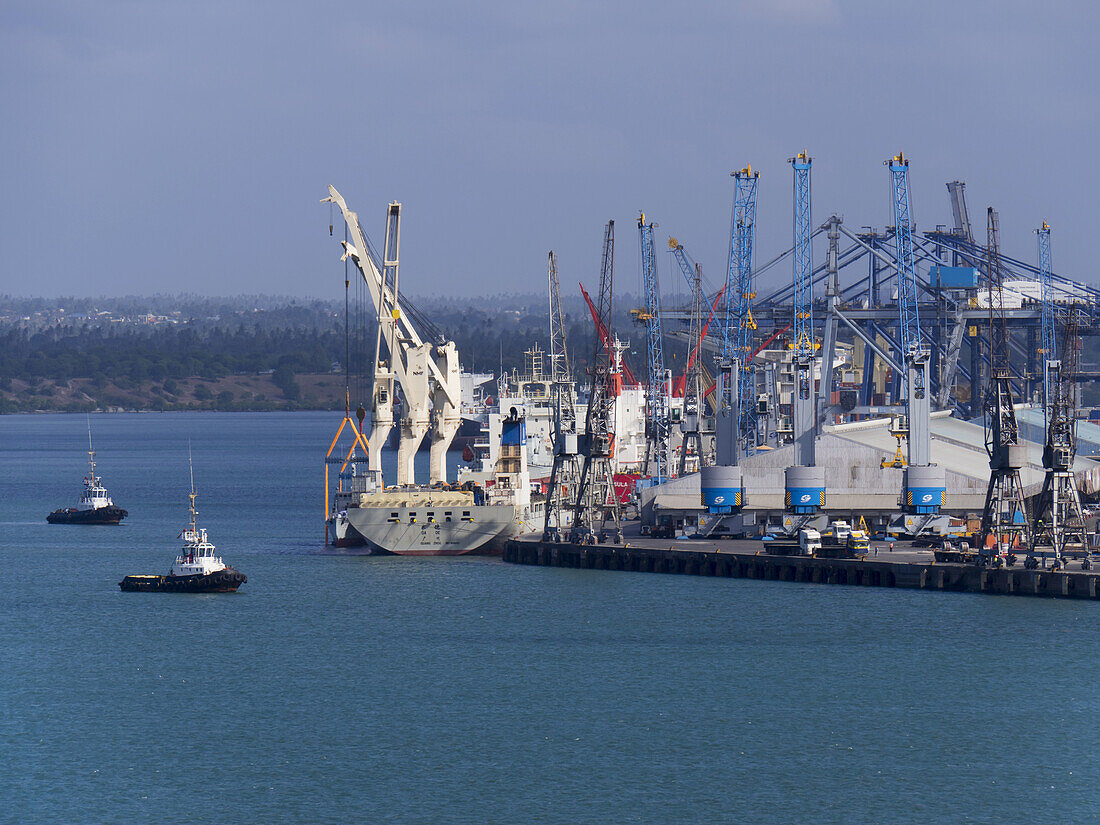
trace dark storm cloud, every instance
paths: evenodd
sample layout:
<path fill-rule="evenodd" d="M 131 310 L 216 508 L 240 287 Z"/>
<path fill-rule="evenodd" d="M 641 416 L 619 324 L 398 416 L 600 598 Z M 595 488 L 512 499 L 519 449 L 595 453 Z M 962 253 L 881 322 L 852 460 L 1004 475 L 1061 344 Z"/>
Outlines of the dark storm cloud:
<path fill-rule="evenodd" d="M 717 282 L 725 269 L 731 170 L 750 163 L 761 170 L 758 246 L 763 260 L 790 242 L 790 174 L 785 159 L 805 147 L 814 157 L 815 221 L 837 211 L 853 226 L 890 223 L 886 158 L 902 148 L 912 159 L 914 212 L 920 227 L 950 221 L 944 182 L 965 179 L 975 216 L 989 203 L 1001 209 L 1005 251 L 1032 260 L 1035 227 L 1044 218 L 1054 226 L 1055 269 L 1093 281 L 1089 198 L 1098 177 L 1088 152 L 1097 124 L 1095 33 L 1100 14 L 1096 3 L 901 3 L 835 0 L 759 0 L 739 3 L 481 3 L 470 9 L 446 3 L 14 2 L 0 12 L 0 89 L 8 117 L 0 136 L 4 191 L 0 223 L 0 292 L 55 294 L 260 292 L 337 296 L 343 272 L 320 199 L 333 182 L 378 236 L 388 200 L 404 202 L 402 280 L 410 292 L 463 294 L 542 290 L 546 249 L 558 250 L 564 283 L 595 280 L 603 222 L 619 221 L 619 284 L 637 291 L 633 220 L 640 208 L 683 242 Z"/>

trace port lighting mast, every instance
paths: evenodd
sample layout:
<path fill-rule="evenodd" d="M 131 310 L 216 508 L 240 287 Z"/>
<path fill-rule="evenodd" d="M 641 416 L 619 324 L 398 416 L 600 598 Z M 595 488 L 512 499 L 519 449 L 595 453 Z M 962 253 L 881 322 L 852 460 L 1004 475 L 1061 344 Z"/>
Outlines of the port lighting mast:
<path fill-rule="evenodd" d="M 612 522 L 618 543 L 622 541 L 619 499 L 614 491 L 613 476 L 614 430 L 613 407 L 614 400 L 613 373 L 615 355 L 610 332 L 610 321 L 613 285 L 614 223 L 612 219 L 606 226 L 603 245 L 600 284 L 597 306 L 597 332 L 594 343 L 585 430 L 581 450 L 583 460 L 576 492 L 571 538 L 574 542 L 588 543 L 604 535 L 608 521 Z M 605 341 L 598 331 L 602 327 L 609 331 L 609 341 Z"/>
<path fill-rule="evenodd" d="M 744 506 L 743 476 L 738 465 L 742 452 L 755 447 L 757 438 L 755 384 L 752 355 L 753 335 L 757 325 L 750 309 L 753 296 L 752 261 L 755 226 L 758 173 L 749 166 L 730 175 L 736 180 L 731 222 L 730 245 L 727 273 L 725 319 L 722 329 L 716 397 L 715 465 L 700 468 L 702 503 L 715 518 L 708 526 L 708 533 L 713 532 L 726 518 Z"/>
<path fill-rule="evenodd" d="M 946 483 L 944 469 L 931 463 L 931 389 L 929 377 L 930 350 L 922 341 L 917 296 L 917 281 L 912 237 L 913 227 L 909 189 L 909 160 L 901 153 L 884 162 L 891 174 L 894 227 L 895 255 L 898 277 L 898 305 L 903 356 L 906 369 L 906 386 L 908 465 L 904 470 L 903 497 L 907 531 L 914 535 L 946 504 Z"/>
<path fill-rule="evenodd" d="M 638 317 L 645 325 L 647 359 L 648 366 L 646 400 L 646 437 L 647 441 L 644 473 L 661 483 L 669 471 L 669 462 L 670 377 L 665 367 L 660 314 L 660 294 L 653 231 L 657 224 L 647 223 L 642 212 L 638 219 L 641 267 L 646 309 Z"/>
<path fill-rule="evenodd" d="M 1001 566 L 1016 545 L 1029 550 L 1032 546 L 1031 524 L 1019 472 L 1026 462 L 1026 450 L 1019 442 L 1019 431 L 1012 398 L 1007 326 L 1003 307 L 1003 274 L 999 251 L 999 216 L 990 206 L 987 211 L 987 236 L 986 259 L 990 338 L 990 380 L 985 399 L 985 439 L 991 471 L 983 513 L 981 528 L 983 546 L 979 548 L 977 562 L 979 566 Z"/>
<path fill-rule="evenodd" d="M 669 238 L 668 245 L 692 291 L 689 333 L 685 365 L 683 408 L 681 421 L 682 437 L 678 475 L 685 475 L 689 444 L 694 446 L 699 468 L 703 466 L 701 435 L 701 422 L 703 411 L 703 401 L 701 363 L 701 341 L 703 333 L 703 310 L 702 271 L 699 263 L 691 264 L 683 247 L 675 238 Z"/>
<path fill-rule="evenodd" d="M 550 354 L 554 457 L 547 495 L 544 528 L 544 540 L 558 540 L 561 530 L 568 526 L 569 519 L 567 515 L 575 493 L 577 481 L 578 440 L 573 378 L 568 355 L 564 316 L 562 309 L 556 254 L 550 250 L 548 258 L 548 287 L 550 307 Z"/>
<path fill-rule="evenodd" d="M 794 377 L 792 428 L 796 464 L 785 470 L 785 503 L 788 514 L 784 520 L 784 528 L 789 534 L 805 524 L 826 504 L 824 468 L 815 466 L 815 450 L 816 410 L 813 373 L 816 359 L 813 326 L 812 281 L 811 184 L 812 158 L 803 151 L 789 160 L 793 171 L 794 217 L 793 271 L 794 289 L 792 354 Z"/>

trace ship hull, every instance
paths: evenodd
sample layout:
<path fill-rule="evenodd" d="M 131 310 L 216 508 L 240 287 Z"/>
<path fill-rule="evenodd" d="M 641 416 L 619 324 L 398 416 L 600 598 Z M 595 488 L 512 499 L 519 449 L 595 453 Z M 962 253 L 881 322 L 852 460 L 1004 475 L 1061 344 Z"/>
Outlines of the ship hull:
<path fill-rule="evenodd" d="M 504 541 L 522 531 L 527 521 L 517 514 L 515 505 L 476 505 L 461 509 L 469 512 L 470 516 L 446 521 L 441 512 L 437 517 L 421 505 L 416 509 L 400 507 L 368 507 L 352 508 L 347 511 L 348 522 L 373 553 L 415 556 L 450 556 L 472 554 L 500 554 Z"/>
<path fill-rule="evenodd" d="M 127 575 L 118 585 L 123 592 L 170 592 L 193 593 L 212 593 L 235 592 L 243 583 L 247 582 L 247 576 L 232 568 L 225 569 L 203 575 L 176 576 L 168 575 Z"/>
<path fill-rule="evenodd" d="M 331 546 L 344 549 L 365 547 L 368 543 L 351 525 L 347 518 L 345 513 L 341 512 L 328 520 L 326 534 L 329 538 Z"/>
<path fill-rule="evenodd" d="M 47 522 L 51 524 L 111 525 L 118 525 L 128 514 L 127 510 L 111 505 L 109 506 L 82 510 L 74 508 L 63 508 L 50 513 L 47 518 Z"/>

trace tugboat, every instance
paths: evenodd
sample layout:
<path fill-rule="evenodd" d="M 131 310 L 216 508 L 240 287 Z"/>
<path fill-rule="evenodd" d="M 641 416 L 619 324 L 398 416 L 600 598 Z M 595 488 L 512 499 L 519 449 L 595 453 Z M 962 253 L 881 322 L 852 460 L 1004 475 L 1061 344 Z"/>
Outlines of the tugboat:
<path fill-rule="evenodd" d="M 51 524 L 76 524 L 117 525 L 128 515 L 128 511 L 116 506 L 101 483 L 101 479 L 95 474 L 94 451 L 92 447 L 90 420 L 88 424 L 90 470 L 83 480 L 83 492 L 78 507 L 59 508 L 48 515 L 47 522 Z"/>
<path fill-rule="evenodd" d="M 215 555 L 215 546 L 208 541 L 206 529 L 197 527 L 197 515 L 192 468 L 189 512 L 191 521 L 178 537 L 184 538 L 184 545 L 168 575 L 144 574 L 128 575 L 118 584 L 121 590 L 127 592 L 175 592 L 198 593 L 234 592 L 247 580 L 247 576 L 225 564 L 221 558 Z"/>

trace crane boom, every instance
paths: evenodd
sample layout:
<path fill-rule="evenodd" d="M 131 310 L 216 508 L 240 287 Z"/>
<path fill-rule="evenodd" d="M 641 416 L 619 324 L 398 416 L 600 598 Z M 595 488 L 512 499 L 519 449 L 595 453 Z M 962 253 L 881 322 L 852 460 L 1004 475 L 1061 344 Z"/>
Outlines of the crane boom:
<path fill-rule="evenodd" d="M 752 357 L 753 334 L 757 326 L 751 307 L 754 296 L 752 263 L 755 235 L 755 219 L 759 173 L 748 166 L 733 175 L 735 182 L 735 195 L 731 226 L 730 261 L 726 289 L 726 320 L 723 339 L 723 357 L 736 360 L 739 368 L 734 375 L 737 385 L 733 414 L 737 416 L 739 434 L 737 451 L 741 450 L 741 444 L 755 444 L 756 424 L 755 384 Z"/>
<path fill-rule="evenodd" d="M 594 337 L 589 396 L 582 453 L 584 457 L 577 486 L 572 525 L 574 538 L 589 540 L 595 535 L 597 519 L 602 530 L 606 528 L 608 519 L 612 521 L 619 541 L 621 541 L 621 529 L 619 500 L 614 490 L 612 464 L 614 451 L 613 386 L 613 361 L 615 356 L 609 331 L 613 286 L 614 221 L 610 220 L 605 228 L 596 319 L 597 333 Z M 606 339 L 601 331 L 607 331 Z"/>
<path fill-rule="evenodd" d="M 383 356 L 378 345 L 375 359 L 372 426 L 368 467 L 381 472 L 380 449 L 392 424 L 393 382 L 400 384 L 405 400 L 405 409 L 400 426 L 396 483 L 403 485 L 415 482 L 414 457 L 430 426 L 433 430 L 429 465 L 431 482 L 446 482 L 446 453 L 459 426 L 460 378 L 457 348 L 452 340 L 434 346 L 423 341 L 402 310 L 398 295 L 398 258 L 400 231 L 400 204 L 390 203 L 387 212 L 386 247 L 382 265 L 376 260 L 356 213 L 350 210 L 341 194 L 330 184 L 329 195 L 320 202 L 337 204 L 350 231 L 351 241 L 343 241 L 343 260 L 351 259 L 359 270 L 378 311 L 379 325 L 378 343 L 384 341 L 388 352 Z"/>
<path fill-rule="evenodd" d="M 567 345 L 564 315 L 562 309 L 556 254 L 550 250 L 548 258 L 548 272 L 550 307 L 550 347 L 551 379 L 555 386 L 564 387 L 572 385 L 572 374 Z M 562 392 L 563 415 L 575 424 L 575 411 L 571 392 Z"/>
<path fill-rule="evenodd" d="M 982 518 L 981 533 L 986 545 L 979 554 L 978 563 L 1000 565 L 1008 550 L 1018 545 L 1031 551 L 1032 534 L 1029 514 L 1019 471 L 1026 463 L 1026 450 L 1019 442 L 1019 431 L 1011 392 L 1011 375 L 1008 358 L 1008 334 L 1003 305 L 1003 275 L 999 249 L 999 219 L 996 211 L 990 206 L 987 211 L 986 273 L 991 344 L 990 353 L 991 368 L 989 385 L 985 400 L 985 420 L 986 442 L 991 472 Z"/>
<path fill-rule="evenodd" d="M 909 160 L 900 152 L 883 163 L 890 170 L 894 229 L 895 258 L 898 280 L 898 308 L 902 356 L 905 364 L 907 425 L 908 461 L 904 469 L 902 499 L 908 532 L 915 536 L 936 519 L 940 510 L 946 503 L 946 474 L 944 468 L 931 463 L 931 397 L 929 379 L 930 351 L 922 341 L 917 298 L 917 279 L 912 234 L 914 230 L 909 189 Z"/>
<path fill-rule="evenodd" d="M 906 398 L 908 429 L 908 465 L 922 467 L 929 465 L 931 450 L 930 419 L 931 412 L 928 375 L 929 351 L 922 341 L 917 298 L 917 281 L 912 239 L 913 226 L 909 188 L 909 159 L 900 153 L 884 163 L 891 173 L 894 224 L 895 258 L 898 275 L 898 305 L 901 343 L 907 376 Z M 930 502 L 937 508 L 942 505 L 941 501 Z"/>
<path fill-rule="evenodd" d="M 669 440 L 670 395 L 669 378 L 665 370 L 660 313 L 660 292 L 653 233 L 656 223 L 646 223 L 644 212 L 638 218 L 642 278 L 645 297 L 645 324 L 648 372 L 647 377 L 646 408 L 646 457 L 644 473 L 661 480 L 667 471 Z"/>
<path fill-rule="evenodd" d="M 1051 284 L 1051 249 L 1050 226 L 1044 221 L 1037 231 L 1040 285 L 1041 315 L 1041 329 L 1042 345 L 1041 356 L 1043 360 L 1043 396 L 1044 416 L 1050 405 L 1053 394 L 1049 367 L 1049 363 L 1058 359 L 1055 341 L 1055 326 L 1053 296 Z"/>
<path fill-rule="evenodd" d="M 804 151 L 790 159 L 793 171 L 794 208 L 793 225 L 793 266 L 794 288 L 793 319 L 794 340 L 793 351 L 795 379 L 792 428 L 799 466 L 814 466 L 815 410 L 813 378 L 813 363 L 815 352 L 813 324 L 812 280 L 811 185 L 812 159 Z"/>
<path fill-rule="evenodd" d="M 613 342 L 607 324 L 601 316 L 600 312 L 581 282 L 580 290 L 592 317 L 598 334 L 607 350 L 611 351 Z M 630 386 L 635 386 L 639 383 L 629 366 L 623 361 L 622 366 L 624 382 Z"/>
<path fill-rule="evenodd" d="M 550 308 L 550 330 L 551 392 L 554 416 L 553 421 L 554 456 L 545 506 L 544 540 L 554 540 L 560 537 L 561 530 L 568 525 L 567 509 L 571 504 L 576 488 L 578 440 L 573 378 L 569 361 L 556 255 L 552 250 L 548 257 L 548 285 Z"/>
<path fill-rule="evenodd" d="M 380 311 L 380 316 L 388 316 L 391 324 L 395 326 L 397 337 L 404 339 L 411 348 L 423 346 L 423 340 L 404 312 L 392 285 L 383 281 L 382 270 L 371 252 L 357 214 L 349 209 L 344 199 L 336 189 L 329 185 L 329 197 L 322 199 L 321 203 L 333 202 L 339 207 L 352 234 L 352 243 L 343 242 L 345 250 L 343 258 L 351 258 L 359 269 L 376 305 L 388 311 Z M 429 364 L 428 368 L 435 379 L 442 384 L 446 383 L 445 376 L 435 364 Z M 461 399 L 448 387 L 448 399 L 457 406 Z M 361 254 L 360 250 L 366 250 L 366 254 Z"/>
<path fill-rule="evenodd" d="M 679 476 L 686 473 L 689 445 L 693 445 L 701 467 L 702 461 L 701 419 L 704 399 L 700 363 L 698 355 L 704 335 L 702 274 L 700 264 L 690 262 L 682 244 L 670 236 L 668 245 L 690 286 L 692 296 L 688 348 L 683 387 L 683 411 L 681 426 L 683 434 L 679 464 Z"/>
<path fill-rule="evenodd" d="M 886 162 L 891 172 L 893 197 L 895 256 L 899 276 L 898 287 L 898 299 L 901 327 L 902 344 L 907 357 L 915 354 L 921 347 L 919 314 L 916 291 L 917 286 L 912 237 L 911 205 L 908 182 L 909 160 L 901 153 Z"/>
<path fill-rule="evenodd" d="M 812 277 L 811 193 L 810 174 L 813 160 L 803 152 L 791 159 L 794 175 L 794 290 L 794 349 L 797 357 L 810 358 L 814 355 L 813 332 Z M 800 397 L 806 388 L 802 386 L 799 390 Z"/>

